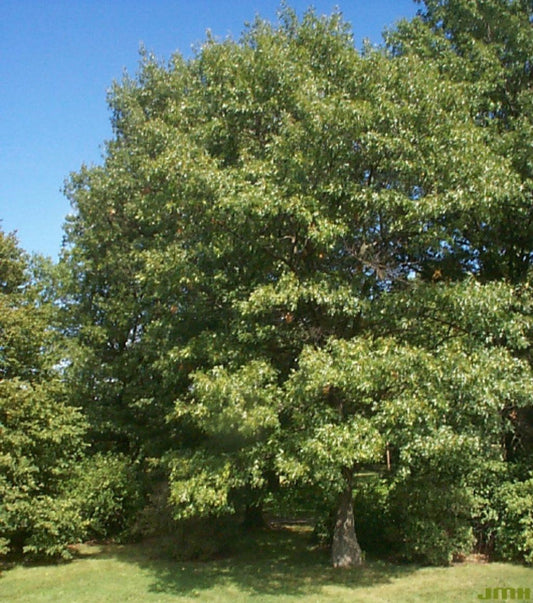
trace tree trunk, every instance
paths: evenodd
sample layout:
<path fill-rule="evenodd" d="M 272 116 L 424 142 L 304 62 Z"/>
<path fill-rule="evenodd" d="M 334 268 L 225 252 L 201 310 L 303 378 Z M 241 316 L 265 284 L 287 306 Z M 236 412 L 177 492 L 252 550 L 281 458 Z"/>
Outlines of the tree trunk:
<path fill-rule="evenodd" d="M 332 547 L 332 562 L 334 567 L 339 568 L 348 568 L 362 565 L 362 552 L 355 533 L 352 492 L 351 475 L 347 480 L 344 492 L 340 495 L 336 521 L 334 531 Z"/>

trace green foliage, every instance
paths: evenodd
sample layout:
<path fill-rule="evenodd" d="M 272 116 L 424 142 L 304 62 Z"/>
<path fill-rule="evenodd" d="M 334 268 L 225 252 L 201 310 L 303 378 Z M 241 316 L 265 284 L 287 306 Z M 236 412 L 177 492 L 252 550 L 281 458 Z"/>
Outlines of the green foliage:
<path fill-rule="evenodd" d="M 170 477 L 170 499 L 175 506 L 176 516 L 182 519 L 198 516 L 218 515 L 236 511 L 242 502 L 239 495 L 245 489 L 259 496 L 266 486 L 265 474 L 272 464 L 272 446 L 279 428 L 278 403 L 279 390 L 276 385 L 276 372 L 265 362 L 254 361 L 234 371 L 218 366 L 207 372 L 197 372 L 191 375 L 191 383 L 188 394 L 177 402 L 173 420 L 187 420 L 199 430 L 198 450 L 191 454 L 179 453 L 172 455 Z"/>
<path fill-rule="evenodd" d="M 507 189 L 507 207 L 512 207 L 513 212 L 506 212 L 505 205 L 494 209 L 487 221 L 466 233 L 465 240 L 476 249 L 478 269 L 488 278 L 504 278 L 516 282 L 526 280 L 531 260 L 531 198 L 533 171 L 527 140 L 532 129 L 533 117 L 531 98 L 533 35 L 531 24 L 533 10 L 528 0 L 491 0 L 487 1 L 451 0 L 426 0 L 420 17 L 409 23 L 405 22 L 389 38 L 390 47 L 397 56 L 421 56 L 465 87 L 471 115 L 497 154 L 511 163 L 512 179 L 520 186 Z"/>
<path fill-rule="evenodd" d="M 34 556 L 52 556 L 67 554 L 65 545 L 81 535 L 83 524 L 79 511 L 70 499 L 63 497 L 63 485 L 83 451 L 83 440 L 87 426 L 79 410 L 69 405 L 66 400 L 66 393 L 58 371 L 52 364 L 59 359 L 54 353 L 56 336 L 50 327 L 52 314 L 51 305 L 40 296 L 37 283 L 31 281 L 27 268 L 26 257 L 15 245 L 15 240 L 0 233 L 0 243 L 2 274 L 2 286 L 0 294 L 0 433 L 0 536 L 2 553 L 23 553 Z"/>
<path fill-rule="evenodd" d="M 64 489 L 64 493 L 76 507 L 85 525 L 84 537 L 99 539 L 105 539 L 123 535 L 130 528 L 139 510 L 142 501 L 138 475 L 128 459 L 120 455 L 101 454 L 85 458 L 78 464 Z"/>
<path fill-rule="evenodd" d="M 527 151 L 531 119 L 530 8 L 523 2 L 427 1 L 422 15 L 389 35 L 387 49 L 355 51 L 349 29 L 338 14 L 322 18 L 309 11 L 301 21 L 287 8 L 275 26 L 256 19 L 238 42 L 207 40 L 190 62 L 177 55 L 166 66 L 143 54 L 139 74 L 114 85 L 109 98 L 114 130 L 103 166 L 81 169 L 65 187 L 75 209 L 67 225 L 68 246 L 63 257 L 65 326 L 77 343 L 67 377 L 72 400 L 87 412 L 96 446 L 141 458 L 165 459 L 175 517 L 185 519 L 237 512 L 242 504 L 260 505 L 273 491 L 310 488 L 328 502 L 355 486 L 354 475 L 366 468 L 382 470 L 388 452 L 394 470 L 394 513 L 404 513 L 405 554 L 434 563 L 446 562 L 471 547 L 476 485 L 465 479 L 487 464 L 517 457 L 518 416 L 533 400 L 530 360 L 532 299 L 528 276 L 533 255 L 531 209 L 532 173 Z"/>
<path fill-rule="evenodd" d="M 175 505 L 171 502 L 171 493 L 167 482 L 158 482 L 153 485 L 153 490 L 145 506 L 137 517 L 137 523 L 133 528 L 132 535 L 143 540 L 143 542 L 155 543 L 154 557 L 186 561 L 208 560 L 231 552 L 237 539 L 242 536 L 242 531 L 235 517 L 220 512 L 220 506 L 215 507 L 218 512 L 218 516 L 209 516 L 199 508 L 188 517 L 176 517 Z M 200 497 L 205 496 L 205 491 L 200 491 Z"/>
<path fill-rule="evenodd" d="M 507 482 L 498 487 L 493 505 L 498 514 L 498 520 L 494 530 L 495 550 L 496 555 L 503 559 L 524 561 L 529 564 L 533 564 L 533 478 L 525 481 Z"/>
<path fill-rule="evenodd" d="M 200 372 L 191 375 L 191 391 L 193 395 L 194 403 L 189 405 L 185 402 L 177 407 L 178 416 L 186 414 L 199 424 L 206 436 L 210 438 L 210 446 L 216 446 L 218 441 L 224 449 L 237 448 L 251 442 L 263 439 L 279 426 L 276 401 L 275 373 L 267 363 L 258 361 L 249 364 L 236 371 L 229 371 L 222 367 L 215 367 L 208 374 Z"/>
<path fill-rule="evenodd" d="M 473 549 L 494 559 L 532 563 L 532 499 L 531 480 L 512 479 L 506 462 L 481 463 L 459 482 L 454 484 L 444 476 L 435 475 L 430 467 L 426 467 L 426 474 L 371 475 L 357 481 L 354 500 L 354 507 L 357 531 L 361 544 L 369 553 L 437 565 L 448 564 L 469 554 Z M 331 525 L 327 534 L 331 537 Z"/>
<path fill-rule="evenodd" d="M 8 508 L 16 513 L 16 522 L 12 515 L 8 520 L 11 553 L 23 553 L 25 557 L 35 559 L 54 559 L 58 558 L 69 559 L 73 557 L 67 546 L 78 542 L 86 535 L 86 525 L 77 502 L 64 493 L 55 491 L 52 495 L 40 495 L 28 497 L 24 500 L 20 500 L 14 505 L 9 504 Z M 22 545 L 22 550 L 17 548 Z"/>
<path fill-rule="evenodd" d="M 171 486 L 170 501 L 176 508 L 175 513 L 178 519 L 188 519 L 197 516 L 204 517 L 212 515 L 229 513 L 235 510 L 230 499 L 231 490 L 241 486 L 241 482 L 234 468 L 231 455 L 218 455 L 214 457 L 197 452 L 189 460 L 178 456 L 170 475 Z"/>
<path fill-rule="evenodd" d="M 14 234 L 5 234 L 3 231 L 0 240 L 0 256 L 2 259 L 0 266 L 0 286 L 2 294 L 12 294 L 17 292 L 24 284 L 26 280 L 26 256 L 18 246 L 17 240 Z"/>
<path fill-rule="evenodd" d="M 420 477 L 403 480 L 395 487 L 391 496 L 391 513 L 395 520 L 395 525 L 399 527 L 397 534 L 401 539 L 400 554 L 410 561 L 416 561 L 436 565 L 448 565 L 455 559 L 468 555 L 473 550 L 474 538 L 471 522 L 472 493 L 466 484 L 454 484 L 448 481 L 436 479 L 431 475 L 425 475 Z"/>
<path fill-rule="evenodd" d="M 390 506 L 391 496 L 391 482 L 380 474 L 369 474 L 357 479 L 354 494 L 354 515 L 357 536 L 361 546 L 371 556 L 387 557 L 391 558 L 399 553 L 403 536 L 401 526 L 398 522 L 398 517 L 392 514 Z"/>

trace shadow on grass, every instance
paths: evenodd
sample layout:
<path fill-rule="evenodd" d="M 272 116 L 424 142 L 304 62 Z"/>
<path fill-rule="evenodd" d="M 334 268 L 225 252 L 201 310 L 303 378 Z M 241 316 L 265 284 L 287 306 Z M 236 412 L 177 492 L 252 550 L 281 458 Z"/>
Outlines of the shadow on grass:
<path fill-rule="evenodd" d="M 252 538 L 244 539 L 240 549 L 227 558 L 206 562 L 183 562 L 158 559 L 157 547 L 152 544 L 148 547 L 141 545 L 112 548 L 101 554 L 128 563 L 133 563 L 149 573 L 153 580 L 149 590 L 155 593 L 187 596 L 200 596 L 202 591 L 216 588 L 233 587 L 250 596 L 282 595 L 289 596 L 308 596 L 318 593 L 324 586 L 365 587 L 389 583 L 392 579 L 407 575 L 418 569 L 413 566 L 396 565 L 373 561 L 367 563 L 362 567 L 349 570 L 337 570 L 329 566 L 329 553 L 310 545 L 309 534 L 304 531 L 285 528 L 260 531 Z"/>

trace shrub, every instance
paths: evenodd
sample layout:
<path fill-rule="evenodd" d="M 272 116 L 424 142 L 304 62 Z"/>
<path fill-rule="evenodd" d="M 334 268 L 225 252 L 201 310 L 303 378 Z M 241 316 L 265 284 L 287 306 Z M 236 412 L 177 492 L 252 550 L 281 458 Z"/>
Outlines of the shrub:
<path fill-rule="evenodd" d="M 97 454 L 83 460 L 76 470 L 69 483 L 68 490 L 68 497 L 74 501 L 85 524 L 85 534 L 87 538 L 104 539 L 113 537 L 125 533 L 132 524 L 141 505 L 142 500 L 139 483 L 136 472 L 127 458 L 121 455 L 113 454 Z"/>
<path fill-rule="evenodd" d="M 63 482 L 45 494 L 22 495 L 19 489 L 13 489 L 6 495 L 0 508 L 0 554 L 23 555 L 32 559 L 53 558 L 70 558 L 68 545 L 90 538 L 104 539 L 123 533 L 132 522 L 140 505 L 140 497 L 135 474 L 127 460 L 121 456 L 97 455 L 84 459 L 70 470 L 70 477 L 65 472 Z"/>
<path fill-rule="evenodd" d="M 84 419 L 78 411 L 63 402 L 61 385 L 52 381 L 42 384 L 28 382 L 17 379 L 7 379 L 0 382 L 0 555 L 25 555 L 33 557 L 43 557 L 68 556 L 67 544 L 82 537 L 84 532 L 84 524 L 74 502 L 64 495 L 63 489 L 83 451 Z"/>
<path fill-rule="evenodd" d="M 499 520 L 494 533 L 495 546 L 495 554 L 505 560 L 517 560 L 524 561 L 529 564 L 533 564 L 533 477 L 525 481 L 512 483 L 508 482 L 502 485 L 497 492 L 494 505 L 498 513 Z"/>
<path fill-rule="evenodd" d="M 470 554 L 473 548 L 474 538 L 471 522 L 471 511 L 473 503 L 473 496 L 470 489 L 464 485 L 457 485 L 430 479 L 426 476 L 422 481 L 411 477 L 395 485 L 391 494 L 391 512 L 400 531 L 402 542 L 401 549 L 402 555 L 406 560 L 426 563 L 432 565 L 449 565 L 452 560 Z"/>
<path fill-rule="evenodd" d="M 71 555 L 68 549 L 68 545 L 79 541 L 84 535 L 86 525 L 82 517 L 77 502 L 68 498 L 43 496 L 32 500 L 27 506 L 28 516 L 31 520 L 31 529 L 23 547 L 23 554 L 34 559 L 45 558 L 58 558 L 69 559 Z"/>

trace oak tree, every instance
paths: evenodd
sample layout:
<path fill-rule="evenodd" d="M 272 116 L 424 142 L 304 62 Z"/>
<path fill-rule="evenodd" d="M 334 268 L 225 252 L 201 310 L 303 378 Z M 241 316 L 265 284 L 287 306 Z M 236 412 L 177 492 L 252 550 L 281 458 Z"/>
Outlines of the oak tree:
<path fill-rule="evenodd" d="M 68 223 L 64 263 L 70 270 L 70 292 L 65 301 L 81 351 L 70 371 L 75 397 L 87 410 L 100 446 L 118 449 L 168 468 L 171 501 L 179 518 L 258 508 L 271 493 L 309 487 L 337 508 L 332 562 L 339 567 L 362 562 L 354 527 L 352 493 L 362 469 L 381 467 L 392 450 L 397 475 L 412 476 L 420 492 L 434 478 L 438 487 L 462 488 L 475 460 L 502 458 L 502 439 L 512 426 L 509 411 L 530 401 L 529 368 L 520 356 L 529 345 L 528 293 L 513 286 L 529 268 L 530 257 L 523 241 L 521 252 L 505 233 L 510 201 L 527 211 L 524 163 L 518 151 L 507 156 L 493 140 L 480 117 L 491 83 L 474 96 L 473 87 L 487 84 L 489 72 L 476 81 L 472 65 L 443 33 L 442 37 L 423 19 L 402 27 L 388 49 L 355 50 L 350 30 L 339 14 L 322 18 L 309 11 L 301 21 L 287 8 L 276 26 L 257 19 L 238 41 L 208 39 L 190 61 L 176 54 L 167 66 L 145 54 L 138 75 L 115 84 L 110 95 L 115 138 L 107 144 L 103 165 L 79 170 L 66 186 L 74 211 Z M 516 259 L 494 264 L 503 254 Z M 427 22 L 431 21 L 433 4 L 428 2 Z M 517 131 L 512 144 L 522 145 Z"/>

